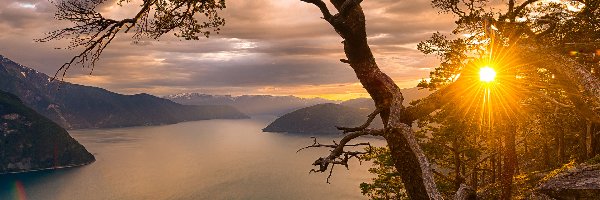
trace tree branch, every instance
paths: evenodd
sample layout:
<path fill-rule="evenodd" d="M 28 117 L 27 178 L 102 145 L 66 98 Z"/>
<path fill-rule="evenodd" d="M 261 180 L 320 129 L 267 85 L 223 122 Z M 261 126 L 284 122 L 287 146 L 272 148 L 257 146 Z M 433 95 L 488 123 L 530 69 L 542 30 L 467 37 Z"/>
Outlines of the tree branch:
<path fill-rule="evenodd" d="M 435 92 L 424 98 L 416 101 L 412 103 L 413 105 L 406 107 L 405 111 L 407 114 L 407 123 L 412 124 L 413 121 L 420 119 L 426 116 L 439 109 L 445 105 L 449 102 L 456 96 L 458 96 L 461 89 L 461 85 L 467 80 L 461 76 L 454 82 L 446 86 L 435 91 Z"/>
<path fill-rule="evenodd" d="M 324 172 L 328 170 L 330 163 L 332 166 L 338 165 L 342 165 L 348 168 L 348 161 L 352 158 L 356 158 L 360 155 L 364 154 L 369 153 L 371 147 L 370 143 L 347 144 L 352 140 L 358 137 L 368 135 L 379 136 L 383 135 L 383 130 L 364 129 L 366 130 L 351 133 L 346 135 L 341 139 L 339 143 L 333 142 L 333 144 L 323 144 L 319 143 L 315 137 L 313 137 L 314 141 L 312 145 L 304 147 L 298 150 L 298 152 L 305 149 L 312 148 L 320 148 L 324 147 L 328 148 L 332 148 L 331 153 L 326 157 L 321 157 L 314 161 L 313 165 L 319 168 L 309 170 L 312 172 Z M 360 146 L 368 146 L 369 151 L 365 152 L 361 151 L 347 151 L 343 149 L 346 147 L 357 147 Z M 329 178 L 331 175 L 332 170 L 331 168 L 329 177 L 326 179 L 329 184 Z"/>
<path fill-rule="evenodd" d="M 536 47 L 529 45 L 523 45 L 518 49 L 522 49 L 520 55 L 522 59 L 530 61 L 535 60 L 534 64 L 538 64 L 548 69 L 555 74 L 562 77 L 564 81 L 561 85 L 569 86 L 573 86 L 573 84 L 589 93 L 593 98 L 595 102 L 600 103 L 600 82 L 592 73 L 587 70 L 585 66 L 570 58 L 560 53 L 541 47 Z"/>
<path fill-rule="evenodd" d="M 201 34 L 207 37 L 210 32 L 203 29 L 212 28 L 217 33 L 224 24 L 224 20 L 218 16 L 217 10 L 225 8 L 224 1 L 208 0 L 165 2 L 154 0 L 143 0 L 134 17 L 120 20 L 108 19 L 95 9 L 106 0 L 63 0 L 52 3 L 58 8 L 55 14 L 55 19 L 73 22 L 75 26 L 49 32 L 44 38 L 34 40 L 38 42 L 45 42 L 69 38 L 70 42 L 68 49 L 83 48 L 81 52 L 62 65 L 56 72 L 53 78 L 54 80 L 62 70 L 62 78 L 73 64 L 80 64 L 93 70 L 96 62 L 104 50 L 122 29 L 126 32 L 136 26 L 136 32 L 132 38 L 139 39 L 143 34 L 156 39 L 162 35 L 176 29 L 181 32 L 175 35 L 187 39 L 198 39 L 197 35 Z M 203 22 L 198 20 L 196 14 L 202 13 L 207 20 Z M 122 0 L 117 2 L 118 5 L 131 2 Z M 149 18 L 148 14 L 152 12 L 152 18 Z"/>
<path fill-rule="evenodd" d="M 315 5 L 320 9 L 322 14 L 323 14 L 323 19 L 324 19 L 329 22 L 332 17 L 332 15 L 326 5 L 322 0 L 300 0 L 307 3 L 310 3 Z"/>
<path fill-rule="evenodd" d="M 347 127 L 340 127 L 336 126 L 337 129 L 343 131 L 343 133 L 353 132 L 365 130 L 372 122 L 374 119 L 382 110 L 381 108 L 376 108 L 372 113 L 368 115 L 368 118 L 366 122 L 362 125 L 358 127 L 349 128 Z"/>
<path fill-rule="evenodd" d="M 569 104 L 562 103 L 553 98 L 543 94 L 540 94 L 538 95 L 544 98 L 561 107 L 566 108 L 574 108 L 574 106 L 572 105 L 567 105 Z"/>
<path fill-rule="evenodd" d="M 515 8 L 513 13 L 513 17 L 517 17 L 523 10 L 525 7 L 540 0 L 528 0 L 524 2 L 520 5 Z"/>
<path fill-rule="evenodd" d="M 339 9 L 339 13 L 344 17 L 348 15 L 349 10 L 350 10 L 359 5 L 364 0 L 346 0 L 341 6 Z"/>

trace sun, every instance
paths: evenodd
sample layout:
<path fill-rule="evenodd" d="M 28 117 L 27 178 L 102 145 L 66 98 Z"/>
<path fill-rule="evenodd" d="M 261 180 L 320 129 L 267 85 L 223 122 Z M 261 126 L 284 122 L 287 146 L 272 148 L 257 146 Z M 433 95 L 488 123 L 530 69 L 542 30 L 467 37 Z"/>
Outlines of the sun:
<path fill-rule="evenodd" d="M 484 66 L 486 67 L 482 67 L 479 72 L 480 77 L 480 81 L 488 83 L 494 81 L 495 77 L 496 77 L 496 73 L 494 69 L 489 67 L 490 66 Z"/>

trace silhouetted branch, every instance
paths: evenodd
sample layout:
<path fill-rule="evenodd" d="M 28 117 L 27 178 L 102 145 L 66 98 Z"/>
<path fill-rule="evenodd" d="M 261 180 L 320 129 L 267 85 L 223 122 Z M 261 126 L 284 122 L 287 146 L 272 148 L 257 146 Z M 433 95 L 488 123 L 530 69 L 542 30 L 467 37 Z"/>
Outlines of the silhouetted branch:
<path fill-rule="evenodd" d="M 326 5 L 322 0 L 300 0 L 304 2 L 313 4 L 317 6 L 321 11 L 323 15 L 323 20 L 324 18 L 327 22 L 328 21 L 331 19 L 332 15 Z"/>
<path fill-rule="evenodd" d="M 348 161 L 352 158 L 358 158 L 359 155 L 367 154 L 371 151 L 371 147 L 370 143 L 366 142 L 364 143 L 348 144 L 350 141 L 358 137 L 368 135 L 379 136 L 383 135 L 383 130 L 364 129 L 366 130 L 352 133 L 345 135 L 337 144 L 334 139 L 333 144 L 323 144 L 319 143 L 315 137 L 313 137 L 313 144 L 302 148 L 298 150 L 298 152 L 305 149 L 312 148 L 323 148 L 323 147 L 332 149 L 330 153 L 327 157 L 321 157 L 314 161 L 315 162 L 311 165 L 318 166 L 318 168 L 309 170 L 309 173 L 316 172 L 326 172 L 331 164 L 330 174 L 326 181 L 329 183 L 329 178 L 335 165 L 342 165 L 348 168 Z M 347 151 L 343 148 L 348 147 L 358 147 L 361 146 L 368 146 L 367 151 Z"/>
<path fill-rule="evenodd" d="M 106 18 L 96 9 L 103 3 L 113 1 L 101 0 L 61 0 L 52 3 L 58 8 L 54 18 L 72 22 L 75 26 L 49 32 L 44 38 L 34 40 L 38 42 L 45 42 L 69 38 L 70 42 L 67 49 L 84 48 L 81 52 L 62 65 L 56 72 L 53 78 L 56 78 L 61 71 L 63 79 L 70 66 L 80 64 L 84 67 L 89 67 L 93 69 L 96 62 L 105 49 L 124 27 L 126 32 L 135 27 L 134 39 L 138 40 L 144 35 L 155 39 L 175 29 L 180 31 L 174 35 L 188 40 L 197 39 L 199 34 L 209 37 L 210 31 L 205 31 L 205 29 L 211 28 L 218 33 L 219 27 L 224 25 L 225 21 L 217 15 L 217 10 L 225 8 L 224 1 L 214 0 L 184 1 L 160 0 L 144 0 L 135 16 L 119 20 Z M 198 12 L 204 14 L 206 21 L 202 22 L 197 19 Z M 119 0 L 116 4 L 129 3 L 129 0 Z"/>
<path fill-rule="evenodd" d="M 362 125 L 358 127 L 349 128 L 347 127 L 340 127 L 336 126 L 337 129 L 343 131 L 343 133 L 353 132 L 365 130 L 372 122 L 376 116 L 380 113 L 382 109 L 380 108 L 376 108 L 372 113 L 368 115 L 368 118 L 366 122 Z"/>

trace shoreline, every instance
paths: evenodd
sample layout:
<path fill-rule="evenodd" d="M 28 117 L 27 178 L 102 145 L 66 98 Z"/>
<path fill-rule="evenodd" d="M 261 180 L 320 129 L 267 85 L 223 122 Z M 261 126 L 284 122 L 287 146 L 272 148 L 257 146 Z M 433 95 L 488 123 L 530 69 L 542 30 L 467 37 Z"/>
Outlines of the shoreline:
<path fill-rule="evenodd" d="M 11 175 L 27 173 L 34 172 L 38 172 L 56 170 L 67 169 L 71 168 L 82 167 L 93 163 L 96 161 L 95 159 L 92 161 L 80 164 L 68 165 L 55 167 L 43 168 L 27 170 L 20 171 L 6 172 L 0 172 L 0 176 L 3 175 Z"/>

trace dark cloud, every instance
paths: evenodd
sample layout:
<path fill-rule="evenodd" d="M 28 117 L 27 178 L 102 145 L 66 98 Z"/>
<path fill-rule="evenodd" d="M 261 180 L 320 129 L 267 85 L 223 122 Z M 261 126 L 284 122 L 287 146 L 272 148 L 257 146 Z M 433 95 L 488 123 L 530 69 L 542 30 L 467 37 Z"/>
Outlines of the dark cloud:
<path fill-rule="evenodd" d="M 355 75 L 347 65 L 337 61 L 344 56 L 340 37 L 321 17 L 319 10 L 312 5 L 296 0 L 281 1 L 277 0 L 227 0 L 227 10 L 221 12 L 228 22 L 219 35 L 197 41 L 182 41 L 169 33 L 157 41 L 145 39 L 136 44 L 132 44 L 131 34 L 122 35 L 116 38 L 97 64 L 92 76 L 87 75 L 91 70 L 74 67 L 69 71 L 68 80 L 82 84 L 99 86 L 118 92 L 132 93 L 147 92 L 159 95 L 188 91 L 205 91 L 223 93 L 247 93 L 278 92 L 277 88 L 287 88 L 280 90 L 293 93 L 294 88 L 304 88 L 300 91 L 318 92 L 318 88 L 307 90 L 306 87 L 323 88 L 323 94 L 337 85 L 357 87 Z M 419 79 L 428 74 L 427 68 L 434 66 L 437 60 L 416 51 L 416 43 L 426 39 L 435 31 L 448 32 L 453 26 L 453 19 L 445 15 L 439 15 L 427 1 L 370 0 L 362 3 L 367 19 L 369 40 L 379 65 L 403 87 L 411 87 Z M 45 43 L 34 43 L 33 39 L 43 37 L 43 33 L 70 25 L 66 22 L 60 22 L 53 19 L 53 6 L 45 0 L 0 0 L 0 53 L 25 65 L 33 67 L 45 73 L 54 73 L 59 66 L 78 51 L 55 50 L 54 47 L 65 47 L 68 41 Z M 109 1 L 101 7 L 106 16 L 125 17 L 134 14 L 136 6 L 120 8 Z"/>

